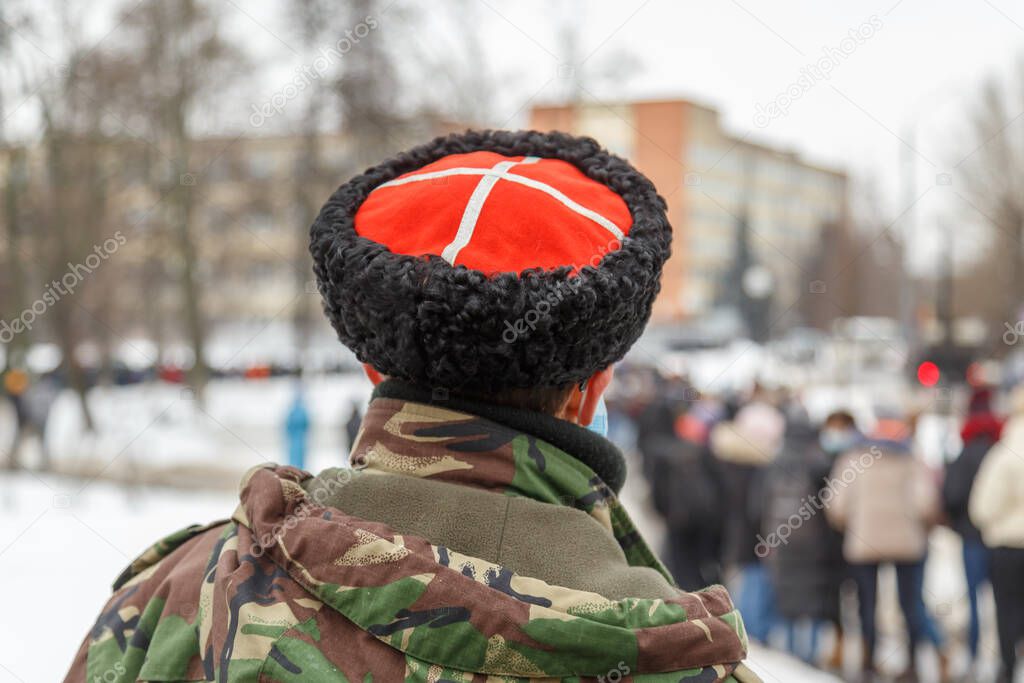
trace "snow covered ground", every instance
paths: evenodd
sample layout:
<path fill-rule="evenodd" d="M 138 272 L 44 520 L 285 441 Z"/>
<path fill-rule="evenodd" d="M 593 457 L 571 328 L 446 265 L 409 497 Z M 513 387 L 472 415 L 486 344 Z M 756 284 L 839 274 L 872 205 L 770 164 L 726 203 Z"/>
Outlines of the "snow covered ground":
<path fill-rule="evenodd" d="M 95 435 L 84 433 L 78 400 L 69 390 L 60 394 L 52 410 L 46 437 L 49 449 L 60 470 L 121 479 L 151 481 L 146 474 L 157 470 L 191 473 L 214 484 L 231 487 L 241 473 L 260 462 L 285 460 L 283 423 L 298 384 L 291 377 L 260 380 L 225 379 L 212 382 L 207 389 L 205 405 L 200 406 L 188 389 L 176 384 L 150 383 L 116 387 L 99 387 L 89 392 L 89 405 L 97 428 Z M 306 380 L 303 385 L 311 420 L 310 449 L 307 467 L 314 470 L 344 462 L 348 447 L 344 429 L 354 402 L 364 406 L 372 387 L 361 374 L 317 376 Z M 0 450 L 5 451 L 13 433 L 13 415 L 9 405 L 0 402 Z M 221 476 L 204 476 L 208 472 Z"/>
<path fill-rule="evenodd" d="M 180 491 L 127 488 L 101 481 L 90 483 L 76 479 L 20 474 L 0 476 L 0 576 L 5 580 L 5 603 L 0 625 L 0 683 L 51 683 L 61 680 L 85 634 L 108 597 L 111 582 L 128 563 L 161 535 L 197 521 L 225 518 L 234 510 L 233 496 L 229 492 L 193 494 Z"/>

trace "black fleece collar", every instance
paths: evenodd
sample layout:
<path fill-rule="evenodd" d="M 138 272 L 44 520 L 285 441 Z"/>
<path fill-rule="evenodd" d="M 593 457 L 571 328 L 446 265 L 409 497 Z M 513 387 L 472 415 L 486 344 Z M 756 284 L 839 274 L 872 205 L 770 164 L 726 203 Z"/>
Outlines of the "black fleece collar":
<path fill-rule="evenodd" d="M 504 406 L 432 392 L 399 379 L 386 379 L 373 390 L 372 398 L 398 399 L 431 405 L 450 410 L 468 413 L 534 436 L 556 447 L 590 467 L 617 495 L 625 482 L 626 472 L 625 460 L 620 450 L 609 440 L 587 429 L 544 413 Z"/>

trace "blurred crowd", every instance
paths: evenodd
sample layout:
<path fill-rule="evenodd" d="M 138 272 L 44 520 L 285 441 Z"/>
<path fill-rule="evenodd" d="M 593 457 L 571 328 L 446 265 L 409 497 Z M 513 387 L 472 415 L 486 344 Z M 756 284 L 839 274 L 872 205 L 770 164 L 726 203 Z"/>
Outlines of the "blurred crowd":
<path fill-rule="evenodd" d="M 880 569 L 893 573 L 906 636 L 906 665 L 895 680 L 919 681 L 916 654 L 920 646 L 931 646 L 941 680 L 951 680 L 949 663 L 955 644 L 970 652 L 962 680 L 981 681 L 979 590 L 988 581 L 994 594 L 1001 663 L 998 681 L 1014 681 L 1017 646 L 1024 635 L 1024 457 L 1024 388 L 1004 397 L 985 386 L 972 388 L 960 416 L 961 452 L 927 459 L 914 436 L 919 417 L 911 411 L 879 407 L 869 421 L 840 408 L 831 411 L 824 420 L 813 421 L 798 393 L 755 386 L 743 394 L 712 396 L 694 390 L 684 379 L 649 372 L 622 383 L 628 389 L 609 402 L 611 437 L 626 450 L 639 454 L 654 510 L 664 519 L 667 541 L 662 555 L 681 587 L 691 591 L 716 582 L 730 586 L 751 640 L 782 646 L 812 665 L 839 672 L 856 669 L 858 681 L 884 680 L 876 651 Z M 962 566 L 970 615 L 967 633 L 949 637 L 926 605 L 924 580 L 931 533 L 939 524 L 951 528 L 962 540 Z M 843 650 L 851 624 L 859 624 L 860 658 Z M 1006 404 L 1005 418 L 996 406 Z"/>

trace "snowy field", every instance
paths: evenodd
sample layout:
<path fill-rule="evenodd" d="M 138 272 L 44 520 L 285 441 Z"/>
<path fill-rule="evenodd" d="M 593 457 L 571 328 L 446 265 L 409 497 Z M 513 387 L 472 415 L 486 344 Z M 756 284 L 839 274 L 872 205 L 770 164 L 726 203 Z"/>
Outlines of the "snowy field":
<path fill-rule="evenodd" d="M 262 462 L 286 460 L 283 423 L 298 386 L 292 377 L 260 380 L 225 379 L 211 382 L 202 407 L 183 386 L 165 383 L 149 383 L 117 387 L 97 387 L 88 393 L 89 406 L 97 427 L 95 435 L 84 432 L 78 400 L 70 391 L 64 391 L 55 402 L 45 436 L 58 471 L 130 481 L 197 481 L 211 487 L 232 488 L 241 472 Z M 355 402 L 364 406 L 373 388 L 361 374 L 319 376 L 304 381 L 303 388 L 311 421 L 309 467 L 315 470 L 344 463 L 348 448 L 345 426 Z M 12 437 L 14 416 L 8 403 L 0 403 L 0 449 L 5 450 Z"/>
<path fill-rule="evenodd" d="M 120 571 L 146 547 L 162 535 L 196 521 L 228 517 L 234 509 L 232 494 L 227 493 L 194 495 L 179 491 L 126 488 L 110 483 L 20 474 L 0 477 L 0 575 L 5 580 L 7 600 L 0 623 L 0 683 L 51 683 L 61 680 L 83 638 L 109 594 L 110 585 Z"/>

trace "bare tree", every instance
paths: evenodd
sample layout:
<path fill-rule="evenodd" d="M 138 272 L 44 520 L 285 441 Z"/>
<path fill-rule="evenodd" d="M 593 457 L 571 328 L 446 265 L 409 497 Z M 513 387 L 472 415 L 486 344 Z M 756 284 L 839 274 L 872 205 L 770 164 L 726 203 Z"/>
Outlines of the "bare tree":
<path fill-rule="evenodd" d="M 4 315 L 4 320 L 13 320 L 20 315 L 26 304 L 26 285 L 28 276 L 23 235 L 26 230 L 24 217 L 28 180 L 28 163 L 26 150 L 8 137 L 4 124 L 10 114 L 29 93 L 28 69 L 15 48 L 16 32 L 32 30 L 31 17 L 23 6 L 12 2 L 0 6 L 0 84 L 0 102 L 0 150 L 5 151 L 6 161 L 3 178 L 3 208 L 0 217 L 3 227 L 0 233 L 0 249 L 3 255 L 3 286 L 0 290 L 0 310 Z M 17 334 L 7 344 L 4 365 L 11 368 L 23 354 L 28 345 L 27 335 Z M 16 97 L 17 103 L 9 103 Z"/>
<path fill-rule="evenodd" d="M 27 177 L 18 179 L 25 163 L 16 161 L 6 197 L 6 212 L 11 251 L 16 259 L 23 260 L 26 251 L 33 256 L 26 260 L 37 269 L 37 277 L 44 289 L 44 295 L 32 305 L 34 314 L 39 301 L 45 304 L 45 319 L 61 351 L 63 370 L 68 384 L 78 396 L 86 429 L 93 432 L 94 424 L 86 398 L 88 381 L 77 354 L 83 335 L 81 317 L 86 308 L 73 296 L 80 282 L 67 286 L 68 279 L 81 280 L 86 269 L 78 265 L 91 250 L 99 228 L 104 225 L 106 188 L 102 170 L 102 157 L 97 151 L 105 145 L 99 132 L 101 116 L 97 103 L 88 99 L 79 87 L 81 75 L 75 68 L 90 52 L 84 48 L 77 28 L 81 18 L 72 16 L 69 3 L 58 3 L 56 7 L 61 66 L 35 45 L 37 24 L 30 17 L 21 27 L 22 36 L 50 60 L 41 66 L 38 60 L 21 68 L 22 82 L 30 89 L 40 114 L 42 133 L 43 176 L 29 183 Z M 32 230 L 23 230 L 20 203 L 30 202 L 33 221 Z M 15 270 L 15 277 L 23 286 L 33 279 L 20 265 Z M 44 321 L 34 322 L 32 332 L 35 336 Z"/>
<path fill-rule="evenodd" d="M 68 275 L 77 280 L 84 278 L 83 262 L 99 240 L 107 209 L 107 187 L 102 161 L 106 141 L 100 130 L 100 105 L 79 86 L 83 74 L 77 70 L 84 51 L 81 47 L 70 52 L 69 65 L 55 81 L 55 87 L 40 89 L 39 105 L 43 123 L 43 144 L 47 177 L 46 188 L 48 212 L 39 211 L 47 217 L 45 229 L 32 232 L 37 244 L 35 251 L 45 268 L 45 283 L 63 283 Z M 76 353 L 84 336 L 81 320 L 82 312 L 94 318 L 105 313 L 90 313 L 76 296 L 88 283 L 81 282 L 65 294 L 51 307 L 48 314 L 61 353 L 68 384 L 79 395 L 85 428 L 94 432 L 94 423 L 86 398 L 88 382 Z M 64 15 L 65 32 L 71 34 L 72 18 Z M 87 273 L 93 284 L 103 276 L 98 271 Z M 105 301 L 99 309 L 107 309 Z"/>
<path fill-rule="evenodd" d="M 1017 320 L 1024 297 L 1024 193 L 1020 192 L 1024 184 L 1024 122 L 1018 112 L 1024 102 L 1024 60 L 1018 65 L 1014 88 L 992 80 L 985 85 L 972 115 L 969 148 L 958 166 L 967 172 L 962 174 L 966 183 L 966 197 L 977 211 L 981 212 L 995 228 L 991 259 L 995 274 L 1004 274 L 1002 297 L 1004 320 Z"/>
<path fill-rule="evenodd" d="M 553 6 L 559 13 L 557 37 L 557 50 L 562 61 L 557 74 L 562 82 L 562 96 L 569 106 L 576 107 L 585 99 L 594 97 L 596 91 L 610 84 L 614 87 L 626 80 L 641 68 L 641 61 L 632 51 L 598 45 L 596 49 L 588 49 L 582 44 L 582 36 L 587 4 L 584 0 L 562 0 Z"/>
<path fill-rule="evenodd" d="M 378 35 L 364 40 L 346 54 L 341 74 L 334 83 L 341 103 L 341 126 L 349 142 L 349 160 L 353 170 L 366 168 L 376 161 L 400 148 L 414 118 L 411 112 L 404 112 L 400 105 L 401 73 L 387 41 Z M 368 17 L 380 17 L 385 4 L 380 0 L 352 0 L 344 14 L 347 25 L 354 26 Z"/>
<path fill-rule="evenodd" d="M 3 211 L 4 271 L 3 304 L 4 320 L 10 321 L 19 316 L 25 305 L 25 286 L 27 275 L 23 262 L 22 234 L 24 230 L 23 211 L 23 200 L 26 194 L 27 178 L 27 162 L 24 148 L 12 147 L 7 151 L 7 161 L 3 192 Z M 22 355 L 27 345 L 27 338 L 21 334 L 13 336 L 6 346 L 5 363 L 9 368 Z"/>
<path fill-rule="evenodd" d="M 299 122 L 300 142 L 296 149 L 293 186 L 293 200 L 297 219 L 292 266 L 295 276 L 296 293 L 302 294 L 312 277 L 308 249 L 308 231 L 323 200 L 321 189 L 324 174 L 320 148 L 324 130 L 324 116 L 330 104 L 336 101 L 336 91 L 328 87 L 322 87 L 319 80 L 306 90 L 306 98 Z M 332 44 L 340 33 L 336 17 L 336 4 L 323 0 L 299 0 L 290 6 L 290 19 L 300 38 L 301 44 L 309 50 L 315 50 Z M 313 318 L 312 297 L 299 297 L 292 311 L 292 320 L 294 343 L 301 363 L 302 351 L 307 347 Z"/>
<path fill-rule="evenodd" d="M 216 89 L 240 70 L 244 60 L 242 53 L 223 36 L 218 15 L 209 4 L 198 0 L 145 0 L 140 4 L 128 3 L 121 13 L 119 39 L 110 49 L 126 66 L 131 90 L 130 97 L 121 99 L 127 119 L 139 122 L 139 134 L 153 150 L 157 167 L 151 178 L 154 194 L 160 198 L 159 217 L 176 258 L 180 305 L 187 339 L 195 357 L 188 381 L 201 400 L 209 375 L 205 356 L 206 326 L 202 305 L 200 256 L 195 235 L 195 212 L 202 169 L 194 168 L 193 146 L 195 119 L 203 104 Z"/>

